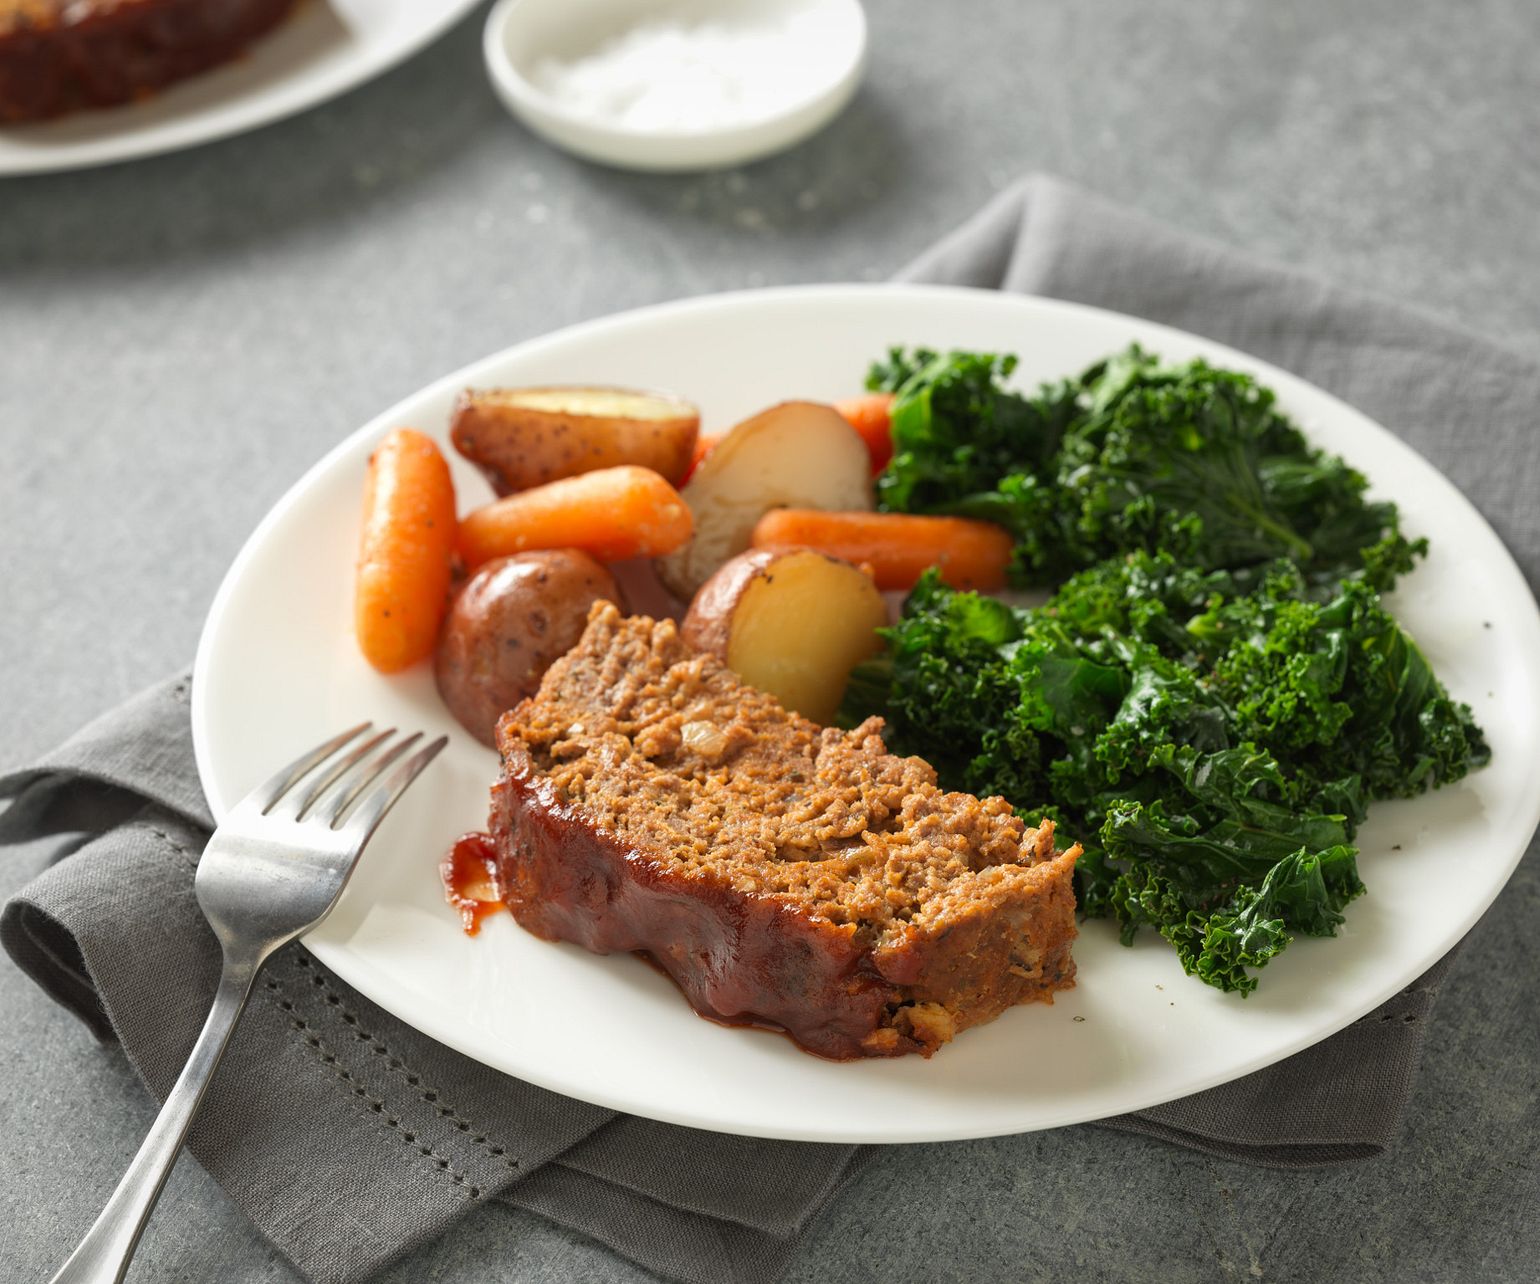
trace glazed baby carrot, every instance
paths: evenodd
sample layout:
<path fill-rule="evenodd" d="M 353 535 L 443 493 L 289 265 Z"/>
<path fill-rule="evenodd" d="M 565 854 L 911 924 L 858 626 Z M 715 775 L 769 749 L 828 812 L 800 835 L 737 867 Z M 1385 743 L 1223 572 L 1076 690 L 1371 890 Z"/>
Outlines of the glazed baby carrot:
<path fill-rule="evenodd" d="M 686 484 L 697 469 L 721 439 L 721 435 L 702 434 L 697 436 L 693 449 L 692 457 L 680 485 Z"/>
<path fill-rule="evenodd" d="M 856 564 L 869 564 L 879 589 L 909 590 L 928 567 L 938 566 L 943 580 L 956 589 L 994 590 L 1003 586 L 1014 542 L 1008 531 L 991 523 L 962 518 L 862 512 L 828 512 L 806 509 L 778 509 L 767 512 L 753 528 L 752 547 L 772 549 L 811 548 Z"/>
<path fill-rule="evenodd" d="M 866 444 L 872 459 L 872 472 L 879 472 L 887 465 L 893 454 L 890 413 L 894 397 L 892 393 L 878 392 L 836 401 L 833 406 L 856 430 Z"/>
<path fill-rule="evenodd" d="M 397 672 L 431 655 L 447 602 L 456 529 L 455 495 L 447 463 L 433 441 L 412 429 L 393 430 L 371 455 L 367 471 L 360 547 L 356 573 L 354 623 L 358 644 L 368 662 L 383 673 Z"/>
<path fill-rule="evenodd" d="M 534 549 L 577 548 L 604 562 L 640 556 L 660 556 L 680 548 L 693 534 L 692 514 L 677 492 L 658 472 L 627 464 L 580 474 L 509 495 L 468 514 L 459 527 L 459 551 L 470 569 L 491 558 Z"/>

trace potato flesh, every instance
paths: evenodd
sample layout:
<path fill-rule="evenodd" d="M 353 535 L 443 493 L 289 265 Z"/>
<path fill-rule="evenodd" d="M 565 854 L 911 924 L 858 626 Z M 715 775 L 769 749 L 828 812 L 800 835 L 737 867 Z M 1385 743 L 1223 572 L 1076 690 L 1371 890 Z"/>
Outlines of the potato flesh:
<path fill-rule="evenodd" d="M 804 401 L 778 405 L 733 428 L 701 463 L 681 493 L 695 518 L 695 536 L 686 547 L 659 562 L 659 575 L 670 590 L 686 600 L 728 559 L 747 549 L 754 526 L 764 513 L 775 507 L 817 508 L 834 511 L 871 510 L 872 502 L 868 451 L 857 432 L 830 406 Z"/>
<path fill-rule="evenodd" d="M 887 623 L 886 604 L 870 579 L 858 569 L 815 553 L 785 555 L 746 586 L 731 617 L 726 662 L 746 683 L 775 696 L 786 707 L 822 725 L 832 722 L 844 693 L 850 671 L 879 648 L 877 628 Z"/>
<path fill-rule="evenodd" d="M 687 417 L 695 413 L 692 406 L 665 397 L 619 389 L 592 387 L 554 387 L 511 391 L 492 394 L 505 404 L 551 413 L 612 418 L 667 420 Z"/>

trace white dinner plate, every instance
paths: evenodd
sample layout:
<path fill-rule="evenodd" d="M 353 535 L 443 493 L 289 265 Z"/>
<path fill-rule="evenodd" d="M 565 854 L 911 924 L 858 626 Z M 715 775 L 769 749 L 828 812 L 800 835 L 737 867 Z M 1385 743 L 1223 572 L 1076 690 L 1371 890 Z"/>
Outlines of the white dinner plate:
<path fill-rule="evenodd" d="M 1533 764 L 1540 759 L 1540 614 L 1516 566 L 1484 519 L 1424 459 L 1360 413 L 1295 377 L 1221 345 L 1142 320 L 1065 303 L 956 289 L 891 286 L 825 286 L 728 294 L 655 307 L 573 327 L 472 364 L 393 407 L 332 450 L 277 504 L 239 554 L 212 606 L 196 660 L 191 713 L 201 778 L 216 817 L 280 764 L 337 730 L 362 720 L 450 733 L 451 745 L 384 824 L 333 916 L 305 939 L 316 957 L 383 1008 L 478 1061 L 558 1092 L 659 1120 L 750 1135 L 821 1141 L 899 1142 L 1005 1134 L 1102 1118 L 1187 1095 L 1277 1062 L 1360 1017 L 1416 978 L 1467 931 L 1506 883 L 1540 818 Z M 1430 536 L 1433 551 L 1392 602 L 1456 697 L 1470 703 L 1492 742 L 1492 765 L 1457 785 L 1413 801 L 1378 803 L 1359 836 L 1368 895 L 1353 903 L 1336 940 L 1299 939 L 1264 971 L 1261 989 L 1247 1000 L 1184 977 L 1173 950 L 1151 932 L 1124 949 L 1108 922 L 1086 923 L 1075 947 L 1079 984 L 1051 1005 L 1026 1004 L 946 1045 L 935 1057 L 831 1063 L 804 1053 L 779 1034 L 717 1026 L 696 1016 L 670 981 L 630 954 L 604 957 L 535 939 L 502 914 L 469 939 L 442 898 L 435 864 L 456 834 L 483 826 L 497 757 L 459 728 L 439 702 L 428 666 L 391 678 L 374 673 L 359 656 L 351 631 L 351 580 L 366 455 L 389 427 L 412 424 L 445 442 L 452 400 L 466 385 L 590 383 L 670 388 L 698 402 L 710 431 L 784 398 L 829 399 L 859 391 L 868 362 L 894 343 L 1018 352 L 1022 387 L 1070 374 L 1135 340 L 1173 360 L 1199 356 L 1256 373 L 1315 442 L 1347 457 L 1402 506 L 1409 533 Z M 454 458 L 461 511 L 491 496 L 476 470 Z"/>
<path fill-rule="evenodd" d="M 300 0 L 295 12 L 233 62 L 174 84 L 144 100 L 118 107 L 81 111 L 52 121 L 0 126 L 0 176 L 85 168 L 173 151 L 248 131 L 322 103 L 393 67 L 437 37 L 476 4 L 478 0 Z"/>

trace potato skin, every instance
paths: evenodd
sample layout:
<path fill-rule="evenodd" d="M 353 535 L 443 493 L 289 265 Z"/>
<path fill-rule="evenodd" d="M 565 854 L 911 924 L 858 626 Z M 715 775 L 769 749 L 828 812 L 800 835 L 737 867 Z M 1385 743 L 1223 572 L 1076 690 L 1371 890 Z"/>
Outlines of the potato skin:
<path fill-rule="evenodd" d="M 698 411 L 680 401 L 677 417 L 650 419 L 559 411 L 519 405 L 513 398 L 521 392 L 545 393 L 547 389 L 464 391 L 453 412 L 450 433 L 455 448 L 480 469 L 499 497 L 588 471 L 627 464 L 650 468 L 677 486 L 692 468 L 699 425 Z"/>
<path fill-rule="evenodd" d="M 695 594 L 680 626 L 680 636 L 685 643 L 698 652 L 712 655 L 726 664 L 733 613 L 741 596 L 750 583 L 767 572 L 776 560 L 785 555 L 782 550 L 759 549 L 740 554 L 730 559 L 711 575 Z"/>
<path fill-rule="evenodd" d="M 435 653 L 435 678 L 441 696 L 454 717 L 484 744 L 493 745 L 495 724 L 502 714 L 535 692 L 548 666 L 577 642 L 586 625 L 590 604 L 602 598 L 624 607 L 615 580 L 600 562 L 575 549 L 523 553 L 486 562 L 464 584 L 446 616 Z"/>

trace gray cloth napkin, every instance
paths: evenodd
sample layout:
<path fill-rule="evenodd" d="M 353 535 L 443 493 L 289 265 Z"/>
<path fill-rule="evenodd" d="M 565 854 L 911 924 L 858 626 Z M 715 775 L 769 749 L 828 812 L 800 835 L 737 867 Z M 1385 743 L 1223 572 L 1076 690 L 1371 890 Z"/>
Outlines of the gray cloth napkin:
<path fill-rule="evenodd" d="M 191 1151 L 283 1254 L 319 1284 L 354 1282 L 446 1229 L 479 1200 L 505 1199 L 593 1236 L 661 1275 L 682 1281 L 773 1281 L 808 1223 L 860 1166 L 856 1148 L 752 1141 L 654 1124 L 560 1097 L 480 1067 L 389 1017 L 294 946 L 269 965 L 190 1139 Z M 1174 324 L 1254 352 L 1329 388 L 1404 435 L 1475 499 L 1513 548 L 1532 584 L 1540 567 L 1540 522 L 1525 501 L 1537 482 L 1529 416 L 1540 401 L 1540 368 L 1516 355 L 1404 308 L 1350 294 L 1169 231 L 1047 178 L 1017 185 L 909 269 L 904 277 L 1030 292 L 1100 304 Z M 217 951 L 192 898 L 192 874 L 209 822 L 190 753 L 186 678 L 177 678 L 109 714 L 33 767 L 1 779 L 0 843 L 75 834 L 58 861 L 4 908 L 0 939 L 17 963 L 104 1039 L 116 1039 L 155 1095 L 165 1095 L 204 1017 L 217 970 Z M 1286 1168 L 1334 1163 L 1378 1154 L 1393 1140 L 1417 1070 L 1423 1025 L 1448 959 L 1380 1010 L 1316 1047 L 1239 1082 L 1108 1124 L 1223 1156 Z"/>
<path fill-rule="evenodd" d="M 499 1198 L 594 1236 L 661 1275 L 693 1284 L 757 1283 L 778 1277 L 800 1231 L 852 1172 L 855 1149 L 744 1139 L 654 1123 L 559 1096 L 480 1066 L 392 1018 L 328 972 L 300 947 L 290 947 L 268 964 L 189 1138 L 193 1154 L 273 1243 L 307 1275 L 323 1284 L 361 1280 L 393 1258 L 439 1235 L 481 1199 Z M 17 964 L 104 1040 L 116 1039 L 158 1100 L 169 1092 L 207 1012 L 219 968 L 219 950 L 195 903 L 192 876 L 211 823 L 196 776 L 190 734 L 186 676 L 159 684 L 93 723 L 33 767 L 0 779 L 0 795 L 14 798 L 0 818 L 0 845 L 61 833 L 85 838 L 7 904 L 0 918 L 0 939 Z"/>

